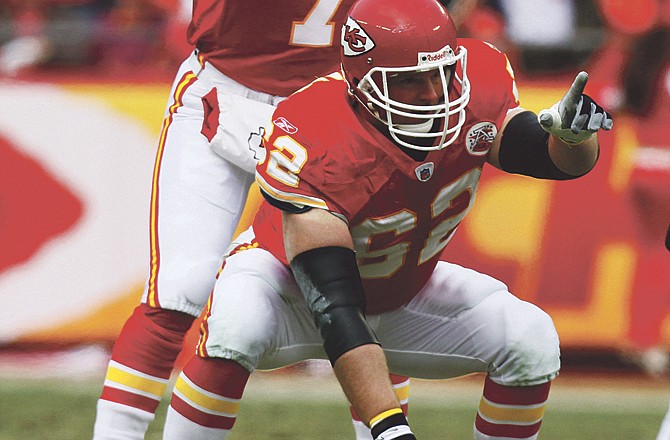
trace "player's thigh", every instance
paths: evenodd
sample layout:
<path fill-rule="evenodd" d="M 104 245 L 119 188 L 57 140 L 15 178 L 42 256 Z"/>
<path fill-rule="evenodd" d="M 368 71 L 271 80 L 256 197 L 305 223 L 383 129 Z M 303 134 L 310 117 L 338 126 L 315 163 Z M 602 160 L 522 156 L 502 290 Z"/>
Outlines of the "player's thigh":
<path fill-rule="evenodd" d="M 277 368 L 313 357 L 322 357 L 322 344 L 303 297 L 294 281 L 290 270 L 266 251 L 258 249 L 248 249 L 234 254 L 227 258 L 213 290 L 211 308 L 205 322 L 205 349 L 209 356 L 230 359 L 238 362 L 249 370 Z"/>
<path fill-rule="evenodd" d="M 390 366 L 394 372 L 415 377 L 436 378 L 456 377 L 475 372 L 486 372 L 501 383 L 514 384 L 528 384 L 545 381 L 559 370 L 558 338 L 550 317 L 537 307 L 512 295 L 503 283 L 483 274 L 455 265 L 443 262 L 438 265 L 431 280 L 414 300 L 399 310 L 379 316 L 377 334 L 387 352 Z"/>
<path fill-rule="evenodd" d="M 220 260 L 232 237 L 244 207 L 249 187 L 253 181 L 253 175 L 242 170 L 213 152 L 206 137 L 201 134 L 203 119 L 202 103 L 199 97 L 208 89 L 196 81 L 186 92 L 177 111 L 166 119 L 157 158 L 153 184 L 151 214 L 151 271 L 144 301 L 158 304 L 162 307 L 181 311 L 195 315 L 200 313 L 212 288 Z"/>

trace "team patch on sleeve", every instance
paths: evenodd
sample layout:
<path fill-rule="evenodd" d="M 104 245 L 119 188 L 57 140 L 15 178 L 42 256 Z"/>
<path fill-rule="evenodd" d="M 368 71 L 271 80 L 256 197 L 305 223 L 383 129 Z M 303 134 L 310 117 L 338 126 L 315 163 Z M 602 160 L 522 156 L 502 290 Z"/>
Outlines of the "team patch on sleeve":
<path fill-rule="evenodd" d="M 498 130 L 495 124 L 487 121 L 483 121 L 472 126 L 469 130 L 466 136 L 466 146 L 469 153 L 473 155 L 487 155 L 498 132 Z"/>

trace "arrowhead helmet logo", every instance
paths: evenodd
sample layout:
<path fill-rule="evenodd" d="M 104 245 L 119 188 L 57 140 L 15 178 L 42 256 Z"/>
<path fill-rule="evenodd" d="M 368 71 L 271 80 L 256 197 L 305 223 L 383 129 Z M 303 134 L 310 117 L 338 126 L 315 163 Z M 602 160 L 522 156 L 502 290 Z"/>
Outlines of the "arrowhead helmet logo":
<path fill-rule="evenodd" d="M 370 51 L 375 47 L 375 43 L 360 25 L 360 24 L 350 17 L 348 17 L 347 20 L 342 29 L 341 36 L 341 42 L 345 56 L 357 56 Z"/>

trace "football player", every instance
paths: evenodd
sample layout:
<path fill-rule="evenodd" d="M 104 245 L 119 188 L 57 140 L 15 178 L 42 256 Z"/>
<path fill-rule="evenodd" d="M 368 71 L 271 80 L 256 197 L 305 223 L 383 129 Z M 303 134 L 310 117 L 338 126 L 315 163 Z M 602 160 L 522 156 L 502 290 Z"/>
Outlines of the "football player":
<path fill-rule="evenodd" d="M 555 180 L 573 179 L 585 174 L 596 164 L 599 149 L 596 132 L 612 127 L 612 117 L 582 92 L 588 76 L 582 71 L 559 103 L 537 115 L 519 106 L 513 72 L 505 55 L 483 41 L 457 39 L 453 21 L 436 0 L 359 0 L 351 9 L 341 32 L 342 70 L 318 79 L 278 105 L 264 139 L 267 153 L 257 165 L 256 180 L 265 198 L 250 229 L 237 237 L 226 256 L 206 310 L 196 356 L 189 361 L 176 382 L 164 430 L 164 439 L 225 439 L 233 427 L 247 379 L 255 369 L 270 369 L 313 358 L 328 358 L 344 392 L 376 440 L 415 439 L 387 376 L 389 371 L 415 377 L 437 379 L 486 372 L 483 394 L 473 425 L 476 439 L 537 439 L 551 382 L 559 372 L 559 340 L 551 318 L 537 307 L 514 296 L 503 283 L 484 274 L 440 260 L 441 252 L 474 202 L 478 181 L 486 162 L 508 172 Z"/>
<path fill-rule="evenodd" d="M 354 0 L 303 0 L 287 2 L 198 0 L 193 2 L 193 18 L 188 29 L 188 41 L 198 49 L 181 65 L 171 90 L 157 152 L 151 198 L 149 275 L 140 304 L 126 322 L 114 347 L 97 409 L 94 439 L 142 439 L 165 391 L 186 332 L 201 313 L 212 289 L 218 268 L 240 218 L 254 174 L 261 136 L 277 103 L 292 92 L 339 67 L 339 30 L 347 10 Z M 409 384 L 405 377 L 393 376 L 397 392 L 406 400 Z M 369 430 L 353 416 L 358 439 L 370 439 Z"/>

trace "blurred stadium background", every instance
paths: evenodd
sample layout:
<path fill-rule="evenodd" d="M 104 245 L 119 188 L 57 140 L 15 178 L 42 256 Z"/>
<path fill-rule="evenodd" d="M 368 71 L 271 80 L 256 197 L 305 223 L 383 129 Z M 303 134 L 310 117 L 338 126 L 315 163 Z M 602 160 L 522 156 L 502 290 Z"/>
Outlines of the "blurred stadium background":
<path fill-rule="evenodd" d="M 78 377 L 88 386 L 86 420 L 92 427 L 93 407 L 115 336 L 141 296 L 148 253 L 148 203 L 155 148 L 170 83 L 177 68 L 190 49 L 184 40 L 191 2 L 174 0 L 0 0 L 0 439 L 16 438 L 2 432 L 16 387 L 28 381 L 72 384 Z M 555 183 L 502 174 L 489 167 L 484 173 L 475 207 L 447 248 L 445 258 L 503 279 L 518 296 L 538 304 L 554 318 L 562 341 L 564 372 L 557 383 L 567 402 L 587 399 L 586 409 L 622 402 L 617 414 L 625 414 L 633 408 L 650 410 L 649 430 L 620 438 L 652 438 L 670 399 L 668 349 L 670 341 L 670 269 L 665 251 L 651 250 L 640 236 L 633 185 L 642 138 L 648 130 L 663 131 L 652 115 L 642 117 L 626 106 L 624 81 L 631 47 L 638 39 L 670 24 L 668 0 L 626 2 L 619 0 L 525 0 L 445 2 L 462 14 L 460 33 L 487 40 L 508 53 L 516 72 L 522 106 L 536 111 L 557 101 L 578 70 L 587 69 L 591 77 L 586 92 L 615 114 L 615 129 L 601 136 L 601 159 L 595 170 L 579 181 Z M 418 381 L 415 401 L 439 402 L 447 387 L 424 386 Z M 330 380 L 320 367 L 309 364 L 291 369 L 290 373 Z M 248 223 L 260 198 L 253 190 L 240 229 Z M 650 161 L 667 167 L 658 185 L 670 187 L 667 154 Z M 189 356 L 196 333 L 192 332 L 181 362 Z M 668 50 L 651 50 L 667 65 Z M 654 84 L 670 89 L 670 75 Z"/>

